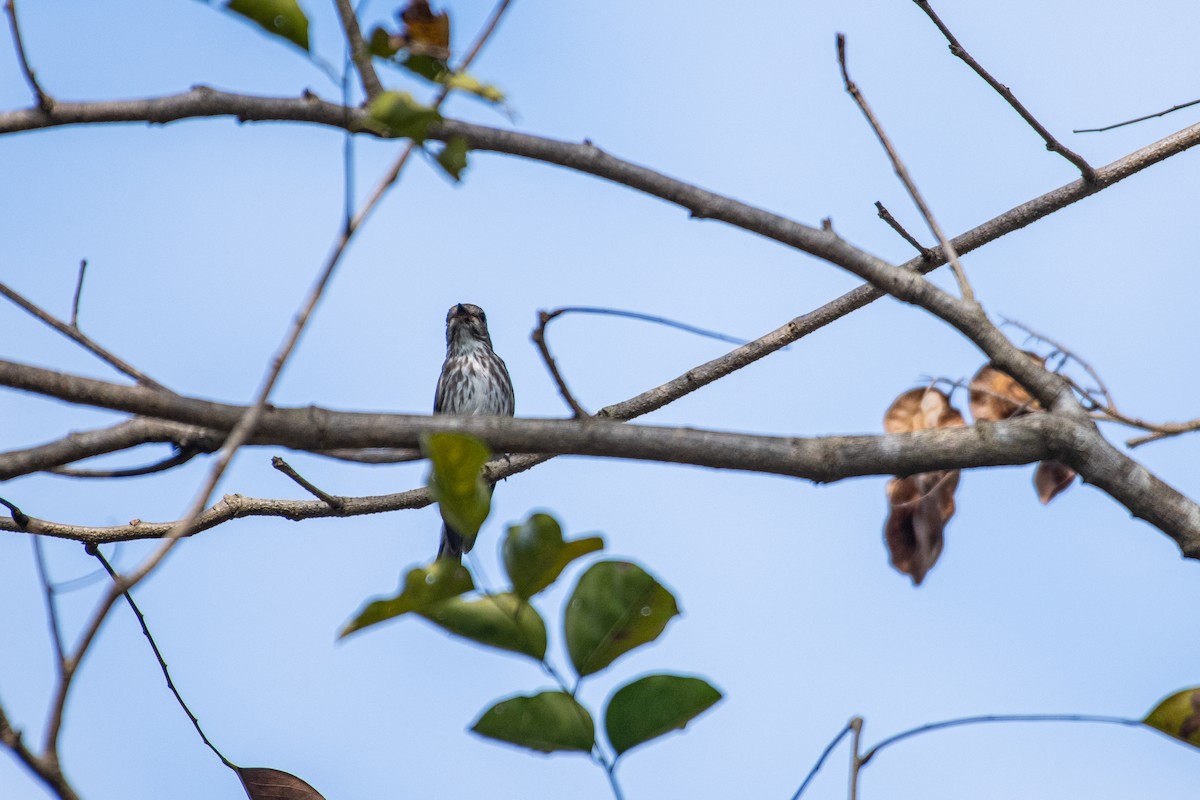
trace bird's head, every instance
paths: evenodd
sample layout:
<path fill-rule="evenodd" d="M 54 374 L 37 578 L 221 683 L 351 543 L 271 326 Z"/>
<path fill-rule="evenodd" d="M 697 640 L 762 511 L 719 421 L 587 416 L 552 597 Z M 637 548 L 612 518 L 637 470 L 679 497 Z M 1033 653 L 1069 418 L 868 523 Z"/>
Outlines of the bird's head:
<path fill-rule="evenodd" d="M 473 339 L 485 343 L 491 348 L 491 340 L 489 335 L 485 313 L 479 306 L 467 303 L 458 303 L 450 308 L 447 314 L 446 326 L 447 344 L 453 346 L 456 341 L 463 343 Z"/>

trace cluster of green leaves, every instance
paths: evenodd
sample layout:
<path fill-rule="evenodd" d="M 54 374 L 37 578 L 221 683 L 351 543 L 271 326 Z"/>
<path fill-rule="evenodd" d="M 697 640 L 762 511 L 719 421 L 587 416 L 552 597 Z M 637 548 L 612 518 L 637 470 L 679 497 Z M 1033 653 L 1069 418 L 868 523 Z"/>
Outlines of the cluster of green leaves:
<path fill-rule="evenodd" d="M 447 15 L 441 14 L 435 18 L 441 25 L 408 25 L 402 33 L 391 33 L 382 27 L 376 27 L 368 38 L 367 49 L 373 57 L 445 89 L 462 91 L 494 105 L 501 105 L 506 100 L 503 92 L 493 85 L 484 83 L 462 70 L 454 70 L 448 65 L 449 23 Z M 424 144 L 435 126 L 444 120 L 436 106 L 421 103 L 409 92 L 388 90 L 373 98 L 367 107 L 368 117 L 365 126 L 375 132 Z M 311 55 L 309 36 L 309 19 L 296 0 L 227 0 L 224 8 L 254 23 L 263 30 L 300 48 Z M 467 166 L 469 145 L 465 138 L 453 137 L 433 153 L 435 162 L 457 182 Z M 436 41 L 430 40 L 429 29 L 437 30 Z"/>
<path fill-rule="evenodd" d="M 623 655 L 658 638 L 679 611 L 675 596 L 648 572 L 633 562 L 606 559 L 593 562 L 581 575 L 564 606 L 561 625 L 567 653 L 576 680 L 571 688 L 561 681 L 558 689 L 506 698 L 488 707 L 471 726 L 475 734 L 545 753 L 560 751 L 593 753 L 598 747 L 593 714 L 575 698 L 581 680 L 603 670 Z M 397 595 L 368 602 L 342 631 L 343 636 L 398 616 L 415 614 L 451 633 L 483 645 L 523 655 L 543 664 L 551 675 L 558 675 L 546 660 L 548 637 L 545 621 L 530 600 L 556 582 L 570 563 L 604 548 L 599 535 L 565 541 L 560 524 L 549 514 L 535 513 L 522 523 L 509 526 L 502 543 L 502 562 L 512 588 L 499 592 L 478 592 L 467 568 L 453 561 L 441 560 L 409 570 Z M 700 677 L 654 673 L 621 686 L 608 698 L 603 726 L 615 760 L 632 748 L 684 726 L 721 699 L 721 693 Z M 429 484 L 445 520 L 471 542 L 490 509 L 490 492 L 479 471 L 487 456 L 487 446 L 466 435 L 445 433 L 428 436 L 422 446 L 432 465 Z"/>

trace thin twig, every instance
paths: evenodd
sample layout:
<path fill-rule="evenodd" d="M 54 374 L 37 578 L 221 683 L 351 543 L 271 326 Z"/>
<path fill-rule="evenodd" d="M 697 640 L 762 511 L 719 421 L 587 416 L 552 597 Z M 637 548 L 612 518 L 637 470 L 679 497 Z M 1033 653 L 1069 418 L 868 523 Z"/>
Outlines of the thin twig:
<path fill-rule="evenodd" d="M 862 756 L 861 765 L 865 766 L 877 754 L 884 749 L 909 738 L 926 733 L 949 728 L 968 725 L 1002 722 L 1066 722 L 1108 724 L 1137 727 L 1143 724 L 1140 720 L 1103 715 L 1049 714 L 1029 714 L 1025 715 L 984 715 L 954 719 L 931 723 L 907 730 L 887 738 L 875 745 Z"/>
<path fill-rule="evenodd" d="M 356 13 L 351 0 L 334 0 L 346 36 L 350 56 L 360 77 L 363 90 L 367 100 L 371 100 L 384 91 L 374 67 L 373 58 L 364 40 Z"/>
<path fill-rule="evenodd" d="M 1064 357 L 1078 364 L 1098 386 L 1093 390 L 1082 386 L 1068 378 L 1075 391 L 1090 404 L 1097 420 L 1112 422 L 1148 431 L 1147 435 L 1130 438 L 1125 442 L 1130 449 L 1154 441 L 1200 430 L 1200 419 L 1179 423 L 1155 423 L 1125 414 L 1118 409 L 1114 398 L 1098 371 L 1071 349 L 1015 320 L 1002 317 L 1002 324 L 1018 328 L 1032 338 L 1048 344 Z M 1102 396 L 1102 400 L 1095 396 L 1097 392 Z"/>
<path fill-rule="evenodd" d="M 680 330 L 700 336 L 738 345 L 747 345 L 749 341 L 738 337 L 688 324 L 683 322 L 656 315 L 639 312 L 607 307 L 583 306 L 568 306 L 559 308 L 552 312 L 555 316 L 573 313 L 592 314 L 628 318 L 652 323 Z"/>
<path fill-rule="evenodd" d="M 833 751 L 851 730 L 851 724 L 848 723 L 825 748 L 797 790 L 792 796 L 791 800 L 799 800 L 812 781 L 813 781 L 827 759 Z"/>
<path fill-rule="evenodd" d="M 1159 425 L 1153 432 L 1143 436 L 1130 438 L 1126 442 L 1127 447 L 1134 448 L 1152 442 L 1182 434 L 1200 430 L 1200 418 L 1186 423 L 1168 424 Z M 1138 422 L 1138 427 L 1146 427 L 1144 423 Z M 1119 420 L 1128 424 L 1129 420 Z"/>
<path fill-rule="evenodd" d="M 947 238 L 920 194 L 893 146 L 855 83 L 850 79 L 846 63 L 844 34 L 838 33 L 837 38 L 837 49 L 838 61 L 846 91 L 851 95 L 868 121 L 877 137 L 887 153 L 896 174 L 900 179 L 939 243 L 945 256 L 953 271 L 964 301 L 974 302 L 974 296 L 953 244 Z"/>
<path fill-rule="evenodd" d="M 5 0 L 4 8 L 9 20 L 11 32 L 20 65 L 25 78 L 34 95 L 38 108 L 45 112 L 51 111 L 55 101 L 42 89 L 28 60 L 18 22 L 14 0 Z"/>
<path fill-rule="evenodd" d="M 884 221 L 897 233 L 916 250 L 921 257 L 926 260 L 931 259 L 934 251 L 924 246 L 913 236 L 906 230 L 903 226 L 880 201 L 876 201 L 877 215 Z"/>
<path fill-rule="evenodd" d="M 119 371 L 145 386 L 159 391 L 171 393 L 170 390 L 106 349 L 84 334 L 73 324 L 64 323 L 1 282 L 0 293 L 33 316 L 77 343 Z"/>
<path fill-rule="evenodd" d="M 44 471 L 66 477 L 89 479 L 101 479 L 138 477 L 166 471 L 189 462 L 198 455 L 207 451 L 194 447 L 183 447 L 177 449 L 173 455 L 167 458 L 144 466 L 110 470 L 100 470 L 82 469 L 63 466 L 52 467 Z"/>
<path fill-rule="evenodd" d="M 226 758 L 207 737 L 201 727 L 197 717 L 187 705 L 173 681 L 164 658 L 149 630 L 144 616 L 128 591 L 123 591 L 122 595 L 135 615 L 143 633 L 150 645 L 166 681 L 167 686 L 191 722 L 203 742 L 222 762 L 225 766 L 236 771 L 238 767 Z M 119 583 L 119 576 L 97 546 L 88 545 L 85 550 L 99 560 L 104 569 L 113 580 Z"/>
<path fill-rule="evenodd" d="M 1070 349 L 1042 334 L 1033 330 L 1021 322 L 1001 316 L 1001 324 L 1014 327 L 1022 331 L 1032 338 L 1049 345 L 1062 354 L 1079 365 L 1096 383 L 1107 404 L 1111 408 L 1115 408 L 1115 402 L 1105 383 L 1097 371 L 1085 360 Z"/>
<path fill-rule="evenodd" d="M 1177 105 L 1163 111 L 1109 125 L 1104 127 L 1072 130 L 1076 134 L 1092 132 L 1103 132 L 1166 115 L 1195 105 L 1200 104 L 1200 99 L 1191 101 Z"/>
<path fill-rule="evenodd" d="M 848 796 L 849 800 L 857 800 L 857 790 L 860 771 L 867 761 L 861 756 L 861 736 L 864 720 L 857 716 L 851 719 L 848 726 L 851 732 L 851 765 L 849 779 Z"/>
<path fill-rule="evenodd" d="M 344 501 L 340 498 L 329 494 L 317 487 L 302 476 L 281 457 L 275 456 L 272 460 L 272 466 L 290 478 L 307 491 L 334 509 L 340 511 L 344 508 Z"/>
<path fill-rule="evenodd" d="M 54 586 L 51 582 L 43 548 L 42 537 L 34 535 L 32 540 L 38 577 L 42 589 L 48 624 L 54 649 L 56 662 L 56 669 L 60 671 L 65 660 L 65 655 L 60 622 L 58 617 Z"/>
<path fill-rule="evenodd" d="M 404 463 L 421 460 L 425 458 L 419 449 L 405 448 L 372 448 L 360 450 L 347 449 L 311 450 L 312 454 L 346 462 L 366 464 L 387 464 Z"/>
<path fill-rule="evenodd" d="M 559 370 L 556 361 L 551 353 L 545 338 L 545 330 L 548 323 L 562 313 L 563 308 L 552 312 L 539 311 L 539 324 L 534 330 L 531 337 L 537 346 L 542 357 L 555 382 L 561 396 L 571 409 L 576 419 L 586 419 L 591 416 L 575 399 Z"/>
<path fill-rule="evenodd" d="M 497 28 L 501 19 L 513 0 L 500 0 L 494 8 L 490 17 L 477 36 L 475 41 L 457 69 L 458 73 L 464 71 L 471 65 L 482 49 L 485 44 L 491 37 Z"/>
<path fill-rule="evenodd" d="M 73 299 L 70 326 L 78 331 L 78 320 L 83 284 L 88 263 L 86 259 L 82 259 L 80 263 Z"/>
<path fill-rule="evenodd" d="M 18 528 L 24 530 L 29 526 L 32 520 L 19 507 L 3 498 L 0 498 L 0 504 L 9 510 L 11 517 Z"/>
<path fill-rule="evenodd" d="M 980 65 L 965 49 L 932 8 L 927 0 L 915 0 L 916 3 L 939 29 L 948 42 L 951 53 L 962 60 L 998 93 L 1043 139 L 1047 150 L 1057 153 L 1079 169 L 1084 180 L 1090 184 L 1096 181 L 1096 172 L 1084 158 L 1063 145 L 1028 111 L 1008 87 L 997 80 Z"/>
<path fill-rule="evenodd" d="M 61 800 L 79 800 L 78 796 L 61 771 L 56 757 L 36 755 L 24 742 L 21 732 L 13 727 L 2 707 L 0 707 L 0 744 L 10 749 L 18 760 L 23 763 Z"/>

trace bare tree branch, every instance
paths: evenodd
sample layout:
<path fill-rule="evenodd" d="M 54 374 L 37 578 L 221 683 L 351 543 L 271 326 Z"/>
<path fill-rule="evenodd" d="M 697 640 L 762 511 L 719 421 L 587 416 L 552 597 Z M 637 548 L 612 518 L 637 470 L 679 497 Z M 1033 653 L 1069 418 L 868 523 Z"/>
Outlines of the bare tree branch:
<path fill-rule="evenodd" d="M 839 32 L 836 39 L 838 60 L 845 89 L 856 102 L 887 154 L 894 170 L 937 240 L 946 259 L 950 264 L 964 301 L 974 302 L 974 295 L 954 247 L 949 241 L 916 186 L 903 162 L 870 108 L 863 94 L 849 76 L 845 53 L 845 36 Z"/>
<path fill-rule="evenodd" d="M 150 464 L 134 467 L 104 470 L 98 469 L 87 469 L 64 467 L 52 467 L 46 471 L 59 476 L 86 479 L 115 479 L 144 476 L 164 472 L 187 463 L 197 456 L 201 454 L 200 450 L 188 448 L 178 449 L 170 456 Z"/>
<path fill-rule="evenodd" d="M 0 743 L 6 747 L 52 792 L 61 800 L 79 800 L 79 797 L 63 775 L 56 759 L 48 755 L 39 757 L 24 742 L 21 732 L 13 727 L 2 707 L 0 707 Z"/>
<path fill-rule="evenodd" d="M 54 101 L 41 87 L 29 62 L 20 29 L 14 0 L 5 0 L 4 8 L 9 20 L 10 30 L 22 72 L 34 96 L 37 106 L 43 110 L 48 110 L 53 107 Z"/>
<path fill-rule="evenodd" d="M 571 410 L 576 419 L 584 419 L 590 416 L 574 397 L 561 374 L 545 339 L 545 332 L 548 323 L 564 311 L 560 309 L 553 312 L 539 311 L 539 323 L 531 335 L 531 339 L 537 346 L 545 364 L 555 382 L 560 394 Z"/>
<path fill-rule="evenodd" d="M 476 417 L 395 417 L 392 421 L 411 431 L 401 436 L 416 442 L 424 431 L 457 430 L 480 436 L 498 448 L 519 452 L 526 447 L 546 452 L 648 460 L 786 475 L 823 483 L 867 475 L 906 475 L 938 468 L 964 468 L 1031 463 L 1057 456 L 1063 441 L 1072 439 L 1073 423 L 1043 414 L 969 428 L 943 429 L 903 435 L 830 436 L 809 438 L 760 436 L 691 429 L 624 425 L 594 421 L 540 420 Z M 295 520 L 334 516 L 355 516 L 425 506 L 433 502 L 425 488 L 390 495 L 340 498 L 340 509 L 321 501 L 257 499 L 230 494 L 202 514 L 192 527 L 194 533 L 242 516 L 276 516 Z M 168 534 L 176 523 L 154 523 L 138 520 L 122 526 L 96 527 L 71 525 L 30 517 L 23 531 L 99 544 L 130 539 L 160 538 Z M 544 455 L 519 455 L 495 460 L 488 465 L 484 478 L 493 482 L 546 460 Z M 0 519 L 0 530 L 18 530 L 16 523 Z"/>
<path fill-rule="evenodd" d="M 367 47 L 351 0 L 335 0 L 335 4 L 347 41 L 350 57 L 360 78 L 363 90 L 368 101 L 382 93 L 383 88 L 374 67 L 372 56 Z"/>
<path fill-rule="evenodd" d="M 1089 183 L 1096 181 L 1096 172 L 1084 158 L 1063 145 L 1029 112 L 1008 87 L 997 80 L 980 65 L 965 49 L 932 8 L 928 0 L 914 0 L 939 29 L 948 42 L 951 53 L 963 61 L 1008 102 L 1011 107 L 1041 136 L 1048 150 L 1059 154 L 1079 169 L 1085 181 Z"/>
<path fill-rule="evenodd" d="M 324 492 L 302 476 L 283 458 L 277 456 L 272 458 L 272 466 L 290 478 L 300 486 L 336 511 L 341 510 L 344 504 L 342 499 Z"/>
<path fill-rule="evenodd" d="M 224 434 L 196 426 L 155 419 L 135 418 L 107 428 L 73 433 L 57 441 L 31 448 L 0 453 L 0 480 L 52 469 L 91 457 L 121 451 L 144 444 L 164 442 L 173 444 L 180 448 L 203 452 L 215 452 L 224 438 Z"/>
<path fill-rule="evenodd" d="M 1167 115 L 1176 111 L 1200 104 L 1200 99 L 1199 99 L 1176 105 L 1166 110 L 1102 127 L 1082 129 L 1076 129 L 1071 132 L 1078 134 L 1092 132 L 1104 132 L 1151 119 Z"/>
<path fill-rule="evenodd" d="M 171 391 L 106 349 L 81 332 L 74 324 L 68 324 L 61 321 L 4 284 L 0 282 L 0 293 L 27 312 L 80 345 L 116 369 L 148 387 L 165 392 Z M 80 286 L 82 283 L 82 269 L 80 275 Z M 77 309 L 78 293 L 75 300 Z"/>
<path fill-rule="evenodd" d="M 73 297 L 71 318 L 69 323 L 70 327 L 78 330 L 78 320 L 84 280 L 88 262 L 82 258 L 78 272 L 76 285 Z"/>
<path fill-rule="evenodd" d="M 925 247 L 913 236 L 906 230 L 903 226 L 880 201 L 876 201 L 875 204 L 877 211 L 877 215 L 908 243 L 915 248 L 924 260 L 928 260 L 930 257 L 931 249 Z"/>
<path fill-rule="evenodd" d="M 910 439 L 894 453 L 879 437 L 829 437 L 814 439 L 757 436 L 701 430 L 606 424 L 603 420 L 575 421 L 439 416 L 417 416 L 335 412 L 313 407 L 299 409 L 265 408 L 257 429 L 260 440 L 300 450 L 418 446 L 421 433 L 456 430 L 478 436 L 500 451 L 512 453 L 560 453 L 650 460 L 790 475 L 822 482 L 863 474 L 912 474 L 929 471 L 1053 459 L 1069 465 L 1132 512 L 1174 538 L 1188 557 L 1200 556 L 1200 507 L 1108 444 L 1075 401 L 1067 383 L 1033 363 L 980 315 L 962 312 L 963 302 L 942 293 L 914 274 L 888 267 L 901 281 L 898 288 L 948 317 L 1004 369 L 1024 384 L 1053 414 L 1035 415 L 1039 432 L 1017 450 L 1011 440 L 1001 445 L 997 432 L 1019 429 L 980 424 L 968 430 L 992 443 L 993 450 L 958 442 L 947 451 L 921 451 Z M 243 407 L 167 395 L 140 387 L 121 386 L 0 360 L 0 384 L 68 400 L 223 430 L 234 427 L 245 411 Z M 512 475 L 548 457 L 538 454 L 513 465 Z"/>

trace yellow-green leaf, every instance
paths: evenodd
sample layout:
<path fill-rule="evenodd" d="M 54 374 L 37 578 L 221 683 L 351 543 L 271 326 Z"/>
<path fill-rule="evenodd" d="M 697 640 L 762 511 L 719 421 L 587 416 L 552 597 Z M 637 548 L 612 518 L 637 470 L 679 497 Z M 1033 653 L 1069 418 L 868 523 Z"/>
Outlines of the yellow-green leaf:
<path fill-rule="evenodd" d="M 417 612 L 433 604 L 472 590 L 474 586 L 470 573 L 461 564 L 449 559 L 440 559 L 426 567 L 415 567 L 407 573 L 401 591 L 391 598 L 377 599 L 366 604 L 338 635 L 342 637 L 371 625 L 411 612 Z"/>
<path fill-rule="evenodd" d="M 466 138 L 460 137 L 452 137 L 444 146 L 436 158 L 438 164 L 456 181 L 461 180 L 461 174 L 468 164 L 467 154 L 469 149 Z"/>
<path fill-rule="evenodd" d="M 407 92 L 386 91 L 377 96 L 367 107 L 369 119 L 380 127 L 385 133 L 398 137 L 410 138 L 419 143 L 427 138 L 431 127 L 441 121 L 442 117 L 436 109 L 420 104 Z"/>
<path fill-rule="evenodd" d="M 549 514 L 534 513 L 524 524 L 509 526 L 502 548 L 503 563 L 516 593 L 524 597 L 530 597 L 552 584 L 570 562 L 587 554 L 603 549 L 603 540 L 599 537 L 589 537 L 568 542 L 564 541 L 559 523 Z"/>
<path fill-rule="evenodd" d="M 479 472 L 490 456 L 488 446 L 478 439 L 469 435 L 449 432 L 424 435 L 421 440 L 422 451 L 431 460 L 432 468 L 428 481 L 428 486 L 446 524 L 463 538 L 465 551 L 469 551 L 473 546 L 477 533 L 490 512 L 491 491 Z"/>
<path fill-rule="evenodd" d="M 253 21 L 265 31 L 290 41 L 306 51 L 310 50 L 309 39 L 309 21 L 296 0 L 227 0 L 226 9 Z"/>
<path fill-rule="evenodd" d="M 1162 700 L 1143 720 L 1144 724 L 1191 745 L 1200 747 L 1200 687 L 1194 687 L 1177 692 Z"/>

